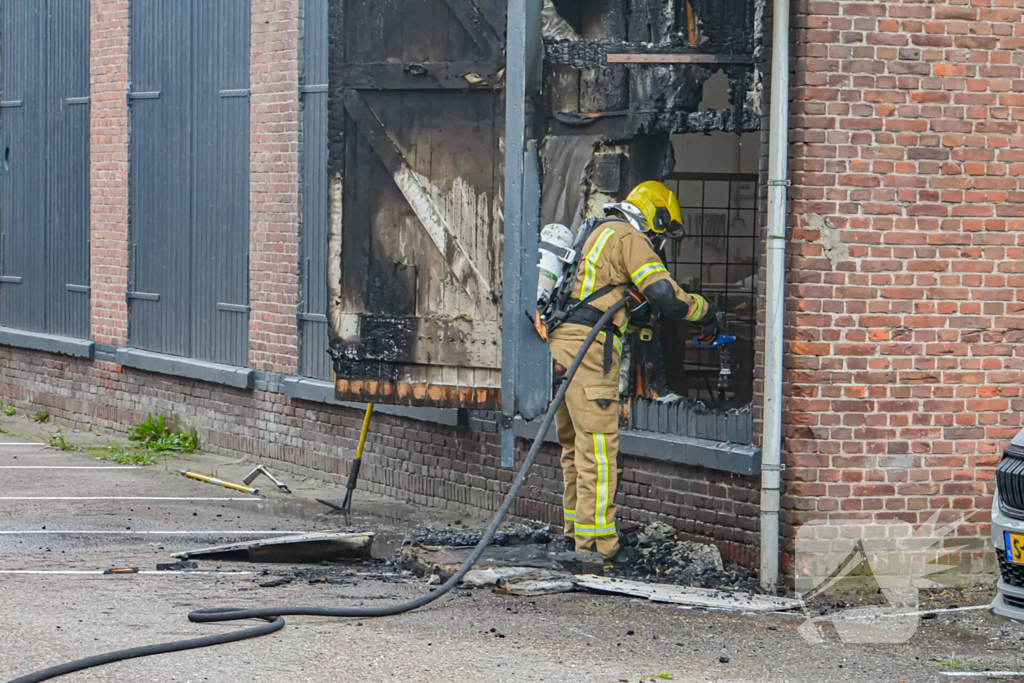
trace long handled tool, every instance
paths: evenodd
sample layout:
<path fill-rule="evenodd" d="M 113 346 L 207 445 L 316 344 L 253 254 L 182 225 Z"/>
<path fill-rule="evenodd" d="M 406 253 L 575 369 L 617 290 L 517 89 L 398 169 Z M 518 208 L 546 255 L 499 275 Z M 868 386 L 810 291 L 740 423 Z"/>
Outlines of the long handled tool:
<path fill-rule="evenodd" d="M 258 489 L 237 484 L 186 470 L 181 470 L 179 473 L 188 478 L 220 486 L 234 490 L 247 493 L 254 495 L 258 495 Z"/>
<path fill-rule="evenodd" d="M 367 406 L 355 457 L 352 466 L 347 483 L 347 491 L 340 510 L 344 514 L 348 514 L 351 509 L 351 504 L 354 490 L 357 482 L 366 440 L 374 409 L 374 404 L 370 402 Z"/>

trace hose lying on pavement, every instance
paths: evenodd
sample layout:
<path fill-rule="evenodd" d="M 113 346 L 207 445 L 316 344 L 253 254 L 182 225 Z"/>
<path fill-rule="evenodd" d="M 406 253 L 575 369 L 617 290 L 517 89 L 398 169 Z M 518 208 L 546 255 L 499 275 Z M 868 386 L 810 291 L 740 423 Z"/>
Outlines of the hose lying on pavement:
<path fill-rule="evenodd" d="M 453 589 L 472 568 L 490 544 L 509 511 L 534 462 L 540 447 L 558 409 L 564 400 L 567 389 L 587 352 L 598 336 L 618 311 L 626 305 L 626 298 L 611 307 L 594 326 L 582 345 L 567 372 L 566 377 L 549 407 L 531 448 L 501 506 L 472 553 L 456 573 L 436 590 L 408 602 L 376 608 L 341 608 L 306 606 L 287 606 L 253 609 L 223 608 L 210 608 L 193 611 L 188 616 L 190 621 L 200 623 L 256 619 L 268 621 L 265 625 L 225 634 L 139 647 L 107 653 L 70 662 L 14 679 L 8 683 L 36 683 L 79 671 L 125 660 L 173 652 L 202 648 L 264 636 L 280 630 L 285 626 L 284 615 L 293 615 L 350 618 L 368 618 L 394 616 L 420 608 L 438 599 Z"/>

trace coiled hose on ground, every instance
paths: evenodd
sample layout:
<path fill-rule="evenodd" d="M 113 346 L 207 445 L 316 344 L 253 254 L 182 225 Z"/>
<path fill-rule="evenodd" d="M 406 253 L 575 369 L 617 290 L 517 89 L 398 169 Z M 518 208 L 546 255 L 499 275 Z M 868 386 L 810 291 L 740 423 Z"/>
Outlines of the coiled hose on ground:
<path fill-rule="evenodd" d="M 284 615 L 293 615 L 350 618 L 368 618 L 394 616 L 420 608 L 438 599 L 453 589 L 472 568 L 490 544 L 509 511 L 534 462 L 540 447 L 558 409 L 564 400 L 567 389 L 587 352 L 598 336 L 618 311 L 626 305 L 626 298 L 611 307 L 594 326 L 582 345 L 567 372 L 566 377 L 550 405 L 531 448 L 501 506 L 472 553 L 459 570 L 436 590 L 408 602 L 377 608 L 341 608 L 306 606 L 287 606 L 253 609 L 223 608 L 210 608 L 193 611 L 188 616 L 189 621 L 201 623 L 255 619 L 266 620 L 266 625 L 225 634 L 139 647 L 107 653 L 66 663 L 11 680 L 9 683 L 36 683 L 87 669 L 130 659 L 213 646 L 264 636 L 280 630 L 285 626 Z"/>

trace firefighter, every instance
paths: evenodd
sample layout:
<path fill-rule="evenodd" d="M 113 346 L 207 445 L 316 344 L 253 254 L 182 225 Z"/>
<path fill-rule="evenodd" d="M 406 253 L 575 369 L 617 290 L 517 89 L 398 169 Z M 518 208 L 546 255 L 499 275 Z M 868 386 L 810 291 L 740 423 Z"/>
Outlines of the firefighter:
<path fill-rule="evenodd" d="M 579 262 L 572 294 L 563 313 L 563 321 L 553 329 L 547 341 L 555 362 L 556 374 L 565 372 L 598 319 L 611 305 L 628 295 L 632 298 L 628 309 L 620 312 L 587 353 L 555 417 L 558 438 L 562 448 L 561 464 L 564 475 L 564 532 L 577 551 L 597 550 L 611 564 L 624 564 L 633 559 L 631 549 L 621 544 L 616 526 L 619 435 L 619 362 L 623 335 L 630 322 L 650 315 L 652 307 L 658 314 L 699 324 L 702 342 L 717 337 L 716 316 L 711 304 L 701 296 L 684 292 L 670 276 L 655 248 L 660 249 L 666 234 L 683 230 L 680 204 L 674 193 L 661 182 L 649 181 L 638 185 L 623 202 L 605 206 L 605 218 L 582 228 L 591 230 L 579 253 Z"/>

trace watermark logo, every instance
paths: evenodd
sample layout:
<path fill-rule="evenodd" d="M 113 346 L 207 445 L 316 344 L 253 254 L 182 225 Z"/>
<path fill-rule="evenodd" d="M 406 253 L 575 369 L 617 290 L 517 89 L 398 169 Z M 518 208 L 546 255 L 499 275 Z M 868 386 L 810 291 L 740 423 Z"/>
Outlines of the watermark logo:
<path fill-rule="evenodd" d="M 942 511 L 936 511 L 928 521 L 917 527 L 900 520 L 826 519 L 807 523 L 799 528 L 796 539 L 796 591 L 804 603 L 808 618 L 799 629 L 801 636 L 811 643 L 825 642 L 827 635 L 826 624 L 830 624 L 843 643 L 893 644 L 906 642 L 915 634 L 920 622 L 920 590 L 938 585 L 928 577 L 952 568 L 942 560 L 966 547 L 951 545 L 945 541 L 971 514 L 941 526 L 937 523 Z M 847 596 L 854 600 L 873 604 L 823 615 L 813 612 L 810 605 L 825 595 L 840 598 Z"/>

